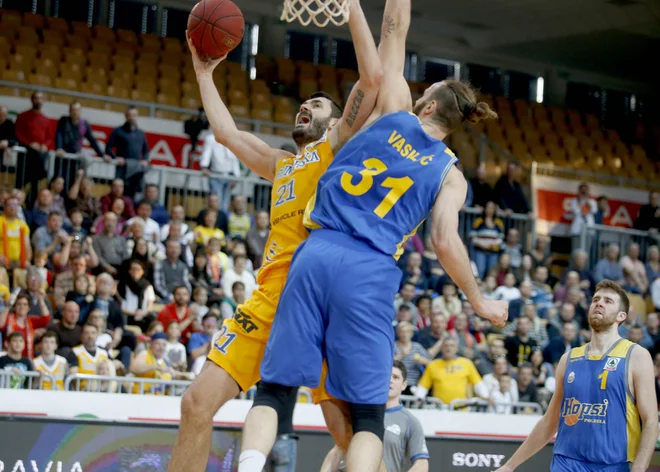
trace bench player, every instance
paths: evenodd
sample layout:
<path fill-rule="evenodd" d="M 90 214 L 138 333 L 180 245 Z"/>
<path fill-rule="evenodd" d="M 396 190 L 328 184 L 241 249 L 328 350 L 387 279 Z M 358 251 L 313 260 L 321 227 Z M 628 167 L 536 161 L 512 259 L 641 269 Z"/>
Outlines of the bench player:
<path fill-rule="evenodd" d="M 646 471 L 654 452 L 658 435 L 658 422 L 653 363 L 649 352 L 642 347 L 620 337 L 618 327 L 627 317 L 629 301 L 625 291 L 615 282 L 604 280 L 597 285 L 588 313 L 588 320 L 592 334 L 590 342 L 563 355 L 559 362 L 556 373 L 556 390 L 546 412 L 517 451 L 497 472 L 512 472 L 547 444 L 557 432 L 551 472 L 641 472 Z"/>
<path fill-rule="evenodd" d="M 474 123 L 497 115 L 484 102 L 478 102 L 475 91 L 468 85 L 453 81 L 445 81 L 432 85 L 416 103 L 412 115 L 412 100 L 403 73 L 405 58 L 405 40 L 410 20 L 410 0 L 392 0 L 387 3 L 379 52 L 385 73 L 375 110 L 362 131 L 347 143 L 321 178 L 306 211 L 306 225 L 313 230 L 294 255 L 288 279 L 278 307 L 261 370 L 262 378 L 253 407 L 245 423 L 242 445 L 244 452 L 267 452 L 274 442 L 277 413 L 288 393 L 296 386 L 319 386 L 322 360 L 327 358 L 328 372 L 325 387 L 330 395 L 348 403 L 353 435 L 346 457 L 347 472 L 371 472 L 377 470 L 382 457 L 383 420 L 392 362 L 393 338 L 391 323 L 394 316 L 393 303 L 402 276 L 395 262 L 402 252 L 402 247 L 431 212 L 432 216 L 432 240 L 441 264 L 471 302 L 478 314 L 500 326 L 506 322 L 508 306 L 505 302 L 484 300 L 472 273 L 468 256 L 458 232 L 458 215 L 466 199 L 467 184 L 462 174 L 455 168 L 456 158 L 441 140 L 466 121 Z M 239 472 L 260 472 L 260 468 L 247 457 L 239 466 Z"/>
<path fill-rule="evenodd" d="M 272 148 L 252 134 L 239 131 L 217 91 L 212 79 L 212 72 L 222 59 L 205 63 L 200 61 L 193 45 L 189 42 L 204 108 L 216 139 L 231 150 L 248 168 L 272 182 L 271 232 L 265 248 L 264 264 L 257 276 L 259 286 L 250 299 L 237 308 L 235 315 L 217 333 L 203 370 L 182 398 L 180 428 L 169 468 L 170 472 L 200 472 L 206 469 L 211 441 L 213 417 L 220 407 L 240 393 L 252 387 L 260 378 L 259 369 L 275 312 L 288 272 L 292 253 L 309 234 L 303 223 L 305 207 L 319 179 L 339 149 L 361 126 L 373 110 L 382 78 L 382 69 L 374 40 L 358 1 L 351 1 L 349 24 L 355 47 L 360 77 L 348 99 L 349 106 L 344 111 L 325 93 L 316 94 L 302 104 L 292 134 L 299 148 L 298 156 Z M 295 402 L 295 391 L 286 401 Z"/>

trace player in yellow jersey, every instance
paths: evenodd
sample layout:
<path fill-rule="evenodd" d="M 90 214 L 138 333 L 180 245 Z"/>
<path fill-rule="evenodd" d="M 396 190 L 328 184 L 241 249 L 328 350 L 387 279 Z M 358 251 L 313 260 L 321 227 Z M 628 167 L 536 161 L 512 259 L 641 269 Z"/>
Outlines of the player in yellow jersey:
<path fill-rule="evenodd" d="M 265 249 L 264 264 L 258 275 L 259 287 L 248 300 L 237 308 L 234 318 L 225 323 L 214 338 L 212 348 L 202 372 L 182 398 L 180 429 L 168 471 L 173 472 L 200 472 L 206 469 L 211 440 L 213 417 L 220 407 L 239 393 L 252 387 L 260 378 L 260 366 L 279 299 L 285 283 L 293 253 L 308 233 L 303 224 L 305 208 L 316 187 L 317 182 L 330 163 L 334 155 L 362 125 L 373 110 L 379 90 L 382 72 L 376 46 L 359 3 L 351 1 L 349 26 L 355 47 L 360 78 L 348 98 L 348 107 L 344 111 L 325 93 L 317 93 L 301 105 L 292 134 L 299 150 L 297 155 L 271 147 L 250 133 L 239 131 L 217 91 L 211 73 L 222 59 L 202 63 L 189 40 L 202 100 L 211 127 L 217 141 L 229 148 L 248 168 L 272 182 L 271 233 Z M 296 401 L 294 390 L 285 401 Z"/>

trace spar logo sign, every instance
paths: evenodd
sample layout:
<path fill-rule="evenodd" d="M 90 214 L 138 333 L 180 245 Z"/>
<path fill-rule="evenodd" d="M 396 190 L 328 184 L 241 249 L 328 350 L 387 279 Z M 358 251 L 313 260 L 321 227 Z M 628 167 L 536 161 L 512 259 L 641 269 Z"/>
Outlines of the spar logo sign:
<path fill-rule="evenodd" d="M 470 468 L 481 467 L 490 467 L 499 468 L 503 463 L 505 456 L 501 454 L 485 454 L 469 453 L 455 452 L 452 457 L 452 465 L 458 467 L 466 467 Z"/>
<path fill-rule="evenodd" d="M 75 462 L 73 465 L 69 466 L 60 461 L 50 461 L 39 466 L 35 460 L 28 460 L 24 463 L 21 459 L 17 461 L 12 465 L 8 463 L 6 467 L 4 462 L 0 460 L 0 472 L 84 472 L 79 462 Z"/>

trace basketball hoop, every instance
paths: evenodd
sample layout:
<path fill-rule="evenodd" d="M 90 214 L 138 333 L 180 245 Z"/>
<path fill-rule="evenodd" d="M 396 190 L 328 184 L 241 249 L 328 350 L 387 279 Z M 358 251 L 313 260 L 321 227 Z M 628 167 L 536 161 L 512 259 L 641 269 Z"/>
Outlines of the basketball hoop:
<path fill-rule="evenodd" d="M 312 22 L 319 27 L 324 27 L 331 22 L 336 26 L 340 26 L 346 23 L 349 18 L 349 0 L 284 0 L 284 7 L 280 20 L 291 22 L 298 20 L 303 26 L 307 26 Z"/>

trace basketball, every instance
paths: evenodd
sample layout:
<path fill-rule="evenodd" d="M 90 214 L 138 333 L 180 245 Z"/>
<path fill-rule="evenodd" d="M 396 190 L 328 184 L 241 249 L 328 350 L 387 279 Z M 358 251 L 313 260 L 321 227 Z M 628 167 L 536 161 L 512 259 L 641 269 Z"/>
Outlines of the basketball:
<path fill-rule="evenodd" d="M 566 425 L 569 426 L 573 426 L 577 424 L 578 420 L 578 415 L 567 415 L 564 419 Z"/>
<path fill-rule="evenodd" d="M 223 56 L 233 50 L 243 39 L 245 24 L 243 15 L 239 8 L 230 0 L 203 0 L 195 5 L 188 18 L 187 29 L 188 34 L 201 58 L 207 57 L 213 59 Z"/>

